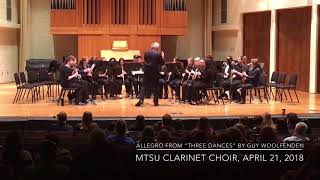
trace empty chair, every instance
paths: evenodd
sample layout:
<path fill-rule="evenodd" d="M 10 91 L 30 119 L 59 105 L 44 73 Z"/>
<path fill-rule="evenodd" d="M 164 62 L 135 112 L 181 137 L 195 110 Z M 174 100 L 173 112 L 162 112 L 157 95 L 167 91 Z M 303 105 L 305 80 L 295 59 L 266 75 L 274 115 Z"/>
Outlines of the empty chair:
<path fill-rule="evenodd" d="M 273 93 L 272 88 L 276 88 L 275 87 L 278 82 L 279 72 L 275 71 L 272 73 L 272 74 L 270 82 L 266 84 L 269 88 L 270 92 L 270 94 L 274 97 L 275 97 Z"/>
<path fill-rule="evenodd" d="M 34 90 L 35 86 L 28 84 L 22 84 L 20 78 L 19 73 L 14 73 L 14 77 L 16 85 L 17 90 L 13 101 L 13 104 L 17 102 L 18 100 L 19 102 L 21 98 L 23 99 L 25 95 L 25 94 L 28 90 L 28 92 L 27 99 L 31 91 L 32 98 L 31 96 L 32 104 L 35 100 L 35 92 Z"/>
<path fill-rule="evenodd" d="M 24 85 L 32 86 L 35 92 L 35 97 L 38 101 L 39 97 L 41 98 L 41 97 L 40 93 L 41 95 L 40 89 L 41 91 L 40 84 L 38 83 L 31 83 L 27 82 L 26 77 L 24 72 L 20 72 L 19 74 L 20 76 L 21 84 Z"/>
<path fill-rule="evenodd" d="M 292 96 L 291 95 L 290 90 L 293 90 L 296 96 L 298 103 L 300 102 L 296 91 L 298 76 L 298 74 L 294 73 L 289 76 L 288 84 L 280 84 L 276 86 L 276 88 L 279 93 L 281 100 L 282 103 L 282 95 L 285 94 L 285 90 L 287 90 L 288 93 L 290 98 L 291 102 L 293 102 Z"/>

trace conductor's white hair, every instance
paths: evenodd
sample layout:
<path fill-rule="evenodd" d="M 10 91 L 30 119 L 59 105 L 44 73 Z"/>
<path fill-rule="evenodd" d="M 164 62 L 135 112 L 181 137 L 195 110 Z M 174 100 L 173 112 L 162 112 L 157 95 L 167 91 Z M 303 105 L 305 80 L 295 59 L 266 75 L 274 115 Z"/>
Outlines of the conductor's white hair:
<path fill-rule="evenodd" d="M 160 47 L 160 44 L 158 42 L 154 42 L 151 44 L 151 48 L 156 48 L 156 49 Z"/>

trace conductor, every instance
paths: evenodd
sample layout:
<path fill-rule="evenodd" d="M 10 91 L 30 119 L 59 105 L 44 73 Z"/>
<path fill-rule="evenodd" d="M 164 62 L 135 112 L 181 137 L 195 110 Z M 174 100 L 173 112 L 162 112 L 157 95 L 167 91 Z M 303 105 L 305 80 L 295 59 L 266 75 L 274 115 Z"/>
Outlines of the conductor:
<path fill-rule="evenodd" d="M 161 72 L 161 68 L 164 64 L 164 52 L 159 53 L 159 50 L 160 46 L 158 42 L 155 42 L 151 44 L 151 49 L 144 54 L 144 65 L 143 69 L 144 71 L 144 75 L 143 79 L 144 79 L 140 95 L 140 99 L 136 106 L 141 106 L 142 104 L 143 106 L 145 93 L 146 91 L 153 92 L 153 100 L 154 106 L 159 106 L 158 100 L 159 94 L 159 85 L 158 81 L 161 75 L 160 72 Z"/>

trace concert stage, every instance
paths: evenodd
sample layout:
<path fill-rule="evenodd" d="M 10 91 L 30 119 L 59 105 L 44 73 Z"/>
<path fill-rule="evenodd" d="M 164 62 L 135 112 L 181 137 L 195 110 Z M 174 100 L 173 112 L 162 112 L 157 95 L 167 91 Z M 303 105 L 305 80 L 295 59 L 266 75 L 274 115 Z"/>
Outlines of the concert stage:
<path fill-rule="evenodd" d="M 197 105 L 181 104 L 170 99 L 164 100 L 160 100 L 160 107 L 154 107 L 151 99 L 146 99 L 143 107 L 136 107 L 134 106 L 137 101 L 137 99 L 126 98 L 114 100 L 109 99 L 105 100 L 101 100 L 99 95 L 96 103 L 97 105 L 76 106 L 70 105 L 66 101 L 65 106 L 58 106 L 57 103 L 51 102 L 46 98 L 33 104 L 32 105 L 31 100 L 26 101 L 26 100 L 13 104 L 12 103 L 16 90 L 15 84 L 4 84 L 0 86 L 0 116 L 2 121 L 8 120 L 21 117 L 26 118 L 51 118 L 61 111 L 67 112 L 68 116 L 73 118 L 77 118 L 81 117 L 84 111 L 91 111 L 98 120 L 102 118 L 115 120 L 120 118 L 123 119 L 133 119 L 136 115 L 141 114 L 147 118 L 160 118 L 163 114 L 167 113 L 176 118 L 195 118 L 200 116 L 204 116 L 220 118 L 232 116 L 249 115 L 259 115 L 268 112 L 274 115 L 281 115 L 282 109 L 286 109 L 286 113 L 293 112 L 310 116 L 315 116 L 320 117 L 320 95 L 298 92 L 300 103 L 294 102 L 284 100 L 284 103 L 271 101 L 269 104 L 264 100 L 262 104 L 256 97 L 251 105 L 248 101 L 246 105 L 231 103 L 221 104 L 215 104 L 213 101 L 206 105 Z"/>

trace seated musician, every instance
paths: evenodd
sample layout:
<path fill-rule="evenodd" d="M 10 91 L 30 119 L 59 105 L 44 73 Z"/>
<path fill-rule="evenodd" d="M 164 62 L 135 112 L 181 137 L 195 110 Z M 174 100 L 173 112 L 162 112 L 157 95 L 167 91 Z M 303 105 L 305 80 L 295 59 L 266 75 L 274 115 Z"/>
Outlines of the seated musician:
<path fill-rule="evenodd" d="M 196 78 L 202 67 L 202 65 L 200 57 L 198 57 L 194 59 L 194 69 L 192 70 L 191 71 L 189 75 L 189 80 L 187 81 L 186 90 L 185 89 L 186 93 L 186 101 L 187 99 L 190 104 L 192 101 L 192 88 L 193 84 L 196 80 Z M 182 91 L 183 93 L 184 95 L 184 91 Z"/>
<path fill-rule="evenodd" d="M 247 65 L 248 64 L 245 64 L 242 57 L 241 57 L 237 59 L 237 60 L 233 66 L 233 70 L 231 70 L 231 74 L 232 78 L 230 85 L 230 95 L 233 101 L 239 102 L 241 101 L 241 97 L 240 96 L 238 92 L 237 94 L 237 90 L 240 85 L 242 85 L 242 78 L 246 75 Z"/>
<path fill-rule="evenodd" d="M 86 104 L 90 102 L 89 98 L 88 87 L 88 82 L 83 80 L 79 80 L 81 79 L 79 78 L 81 73 L 88 73 L 92 70 L 89 68 L 87 68 L 83 70 L 78 70 L 76 67 L 76 58 L 71 55 L 66 58 L 66 65 L 60 67 L 60 82 L 62 87 L 67 88 L 76 88 L 76 91 L 72 94 L 68 94 L 68 96 L 69 102 L 73 102 L 77 105 L 81 105 Z"/>
<path fill-rule="evenodd" d="M 111 58 L 109 61 L 110 71 L 111 69 L 109 78 L 110 86 L 110 97 L 119 98 L 121 99 L 122 97 L 122 84 L 121 69 L 120 65 L 117 62 L 115 58 Z"/>
<path fill-rule="evenodd" d="M 93 77 L 91 72 L 89 73 L 84 73 L 82 76 L 82 80 L 84 80 L 88 82 L 89 88 L 89 94 L 91 94 L 92 98 L 92 99 L 96 99 L 97 88 L 97 84 L 94 82 Z M 79 70 L 83 70 L 91 67 L 91 65 L 89 63 L 89 58 L 85 57 L 81 59 L 79 63 L 79 67 L 78 65 Z"/>
<path fill-rule="evenodd" d="M 184 101 L 189 98 L 190 94 L 191 93 L 187 92 L 188 88 L 187 90 L 187 85 L 188 85 L 191 79 L 190 80 L 191 76 L 191 72 L 195 70 L 195 66 L 194 59 L 195 58 L 191 57 L 187 59 L 188 63 L 188 64 L 185 70 L 185 71 L 182 75 L 182 79 L 181 83 L 182 89 L 182 95 L 181 100 Z M 177 96 L 181 97 L 180 96 L 180 89 L 178 90 L 176 90 Z"/>
<path fill-rule="evenodd" d="M 178 62 L 178 58 L 174 58 L 173 63 L 177 63 L 179 64 L 175 64 L 178 65 L 176 67 L 176 71 L 172 72 L 169 72 L 169 76 L 170 76 L 169 80 L 169 84 L 170 88 L 172 88 L 175 92 L 175 98 L 179 100 L 180 98 L 180 87 L 182 79 L 182 75 L 183 69 L 182 65 L 180 64 Z"/>
<path fill-rule="evenodd" d="M 200 99 L 199 91 L 202 90 L 206 91 L 206 88 L 212 87 L 216 79 L 216 73 L 211 65 L 210 61 L 199 60 L 201 61 L 199 63 L 200 69 L 198 73 L 196 73 L 194 81 L 192 85 L 192 103 L 190 104 L 198 104 L 198 102 Z"/>
<path fill-rule="evenodd" d="M 246 90 L 247 88 L 256 87 L 259 85 L 259 79 L 262 72 L 262 70 L 259 64 L 258 63 L 258 59 L 256 58 L 251 60 L 250 66 L 243 75 L 243 84 L 237 87 L 240 91 L 241 99 L 240 103 L 243 104 L 247 103 L 246 102 Z"/>
<path fill-rule="evenodd" d="M 219 98 L 225 97 L 229 97 L 228 96 L 225 92 L 230 90 L 231 76 L 231 70 L 233 67 L 233 60 L 232 56 L 228 56 L 223 64 L 223 73 L 219 74 L 218 73 L 217 79 L 218 83 L 222 88 L 223 86 L 224 92 Z"/>
<path fill-rule="evenodd" d="M 162 71 L 160 73 L 161 76 L 159 80 L 158 79 L 159 87 L 160 91 L 159 96 L 160 99 L 165 98 L 163 99 L 168 99 L 168 92 L 169 76 L 167 67 L 165 65 L 163 66 L 162 67 Z"/>
<path fill-rule="evenodd" d="M 132 88 L 132 77 L 128 75 L 129 74 L 125 71 L 124 66 L 124 58 L 120 58 L 119 61 L 122 73 L 118 76 L 122 78 L 122 82 L 125 86 L 126 93 L 126 97 L 129 97 L 132 93 L 133 89 Z"/>
<path fill-rule="evenodd" d="M 108 98 L 108 93 L 110 86 L 109 88 L 110 83 L 108 79 L 108 73 L 107 75 L 108 69 L 107 67 L 102 67 L 103 70 L 100 70 L 100 69 L 96 72 L 94 74 L 94 81 L 99 85 L 103 86 L 104 92 L 105 99 L 106 98 Z M 103 93 L 102 91 L 101 93 Z M 103 58 L 102 59 L 103 61 Z M 103 69 L 104 68 L 106 69 Z"/>
<path fill-rule="evenodd" d="M 138 97 L 140 93 L 143 82 L 143 76 L 140 75 L 136 75 L 132 77 L 132 81 L 136 97 L 138 98 Z M 134 57 L 134 61 L 135 63 L 139 63 L 142 65 L 140 66 L 141 68 L 142 69 L 144 61 L 142 57 L 143 56 L 136 56 Z"/>

